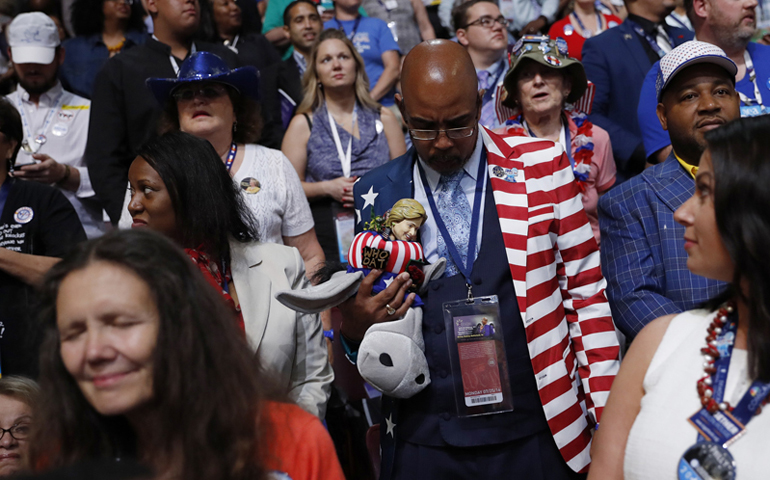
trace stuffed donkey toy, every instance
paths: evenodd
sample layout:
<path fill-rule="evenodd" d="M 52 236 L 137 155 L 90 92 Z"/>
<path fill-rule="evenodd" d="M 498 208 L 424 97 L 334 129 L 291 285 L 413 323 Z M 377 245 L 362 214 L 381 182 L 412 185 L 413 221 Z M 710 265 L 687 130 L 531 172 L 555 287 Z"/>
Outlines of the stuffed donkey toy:
<path fill-rule="evenodd" d="M 430 383 L 430 375 L 424 352 L 424 341 L 422 335 L 422 308 L 411 306 L 402 319 L 376 324 L 368 329 L 359 347 L 357 359 L 358 370 L 364 380 L 380 391 L 389 396 L 402 399 L 409 398 L 421 391 Z M 276 299 L 288 307 L 303 313 L 317 313 L 338 305 L 356 294 L 364 276 L 364 271 L 349 273 L 343 270 L 334 273 L 328 281 L 300 290 L 284 290 L 276 293 Z M 424 268 L 425 278 L 417 293 L 425 293 L 429 280 L 443 275 L 446 261 L 442 257 L 439 261 Z"/>
<path fill-rule="evenodd" d="M 417 238 L 418 230 L 428 217 L 421 205 L 412 199 L 401 199 L 383 217 L 374 217 L 365 226 L 365 231 L 360 233 L 353 239 L 348 256 L 349 267 L 344 272 L 341 263 L 335 268 L 329 264 L 316 277 L 320 282 L 315 286 L 296 291 L 289 290 L 278 292 L 275 297 L 289 308 L 306 313 L 316 313 L 336 306 L 356 294 L 365 275 L 372 269 L 380 269 L 384 271 L 373 288 L 374 293 L 384 290 L 393 278 L 404 271 L 409 273 L 417 290 L 418 296 L 403 318 L 373 325 L 367 331 L 358 349 L 357 364 L 359 372 L 366 381 L 385 394 L 397 398 L 409 398 L 425 388 L 431 382 L 424 352 L 424 341 L 422 335 L 422 302 L 419 295 L 425 293 L 430 280 L 442 276 L 447 262 L 442 258 L 432 265 L 425 265 L 421 244 L 412 241 Z"/>

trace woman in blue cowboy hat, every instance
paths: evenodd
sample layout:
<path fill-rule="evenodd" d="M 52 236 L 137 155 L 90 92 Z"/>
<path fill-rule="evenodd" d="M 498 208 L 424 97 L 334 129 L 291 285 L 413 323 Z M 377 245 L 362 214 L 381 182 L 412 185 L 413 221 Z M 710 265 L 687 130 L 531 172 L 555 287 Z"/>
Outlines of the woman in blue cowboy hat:
<path fill-rule="evenodd" d="M 259 112 L 258 93 L 259 76 L 256 69 L 250 66 L 231 70 L 221 58 L 209 52 L 196 52 L 188 57 L 182 65 L 176 78 L 148 78 L 147 85 L 164 109 L 160 124 L 160 133 L 179 130 L 209 141 L 225 164 L 234 182 L 240 187 L 244 198 L 258 222 L 260 241 L 267 243 L 278 243 L 298 248 L 306 265 L 306 270 L 312 274 L 325 257 L 316 237 L 312 215 L 295 170 L 282 152 L 255 144 L 261 134 L 262 120 Z M 130 225 L 130 215 L 125 211 L 120 223 L 124 226 Z"/>

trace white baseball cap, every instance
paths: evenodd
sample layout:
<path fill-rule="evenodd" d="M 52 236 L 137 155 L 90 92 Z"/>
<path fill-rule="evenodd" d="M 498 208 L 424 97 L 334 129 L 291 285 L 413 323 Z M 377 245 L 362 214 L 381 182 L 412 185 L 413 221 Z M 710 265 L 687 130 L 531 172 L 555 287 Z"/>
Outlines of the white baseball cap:
<path fill-rule="evenodd" d="M 656 84 L 657 96 L 659 102 L 663 92 L 674 77 L 684 69 L 692 65 L 700 63 L 710 63 L 715 64 L 723 68 L 734 77 L 737 73 L 737 67 L 733 61 L 727 57 L 725 53 L 721 48 L 709 43 L 692 40 L 684 43 L 675 48 L 668 53 L 660 60 Z"/>
<path fill-rule="evenodd" d="M 54 61 L 55 50 L 60 44 L 58 28 L 49 16 L 41 12 L 31 12 L 18 15 L 10 24 L 8 28 L 8 39 L 14 63 L 21 64 L 27 63 L 44 64 L 49 64 Z"/>

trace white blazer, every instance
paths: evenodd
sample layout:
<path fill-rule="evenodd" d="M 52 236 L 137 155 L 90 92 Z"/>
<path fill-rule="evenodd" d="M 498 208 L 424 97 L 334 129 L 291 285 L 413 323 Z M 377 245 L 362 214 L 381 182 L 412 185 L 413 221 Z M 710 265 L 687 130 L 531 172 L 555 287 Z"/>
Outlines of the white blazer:
<path fill-rule="evenodd" d="M 329 362 L 322 324 L 317 314 L 310 315 L 296 312 L 278 302 L 273 295 L 278 290 L 306 288 L 307 284 L 303 259 L 296 248 L 282 245 L 256 242 L 246 244 L 231 240 L 231 271 L 242 313 L 248 340 L 258 357 L 261 366 L 279 386 L 284 386 L 289 398 L 305 410 L 323 420 L 334 374 Z"/>

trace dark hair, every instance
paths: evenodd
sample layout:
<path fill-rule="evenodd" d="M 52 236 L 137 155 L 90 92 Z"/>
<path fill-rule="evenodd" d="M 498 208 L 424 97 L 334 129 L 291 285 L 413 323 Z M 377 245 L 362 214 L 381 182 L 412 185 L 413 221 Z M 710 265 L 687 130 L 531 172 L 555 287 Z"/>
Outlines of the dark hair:
<path fill-rule="evenodd" d="M 770 149 L 770 116 L 737 119 L 705 135 L 712 161 L 714 176 L 714 207 L 717 225 L 724 244 L 734 264 L 733 291 L 744 299 L 749 308 L 748 360 L 751 377 L 770 382 L 770 276 L 770 257 L 767 253 L 767 242 L 770 237 L 770 188 L 770 164 L 767 160 L 767 153 Z M 744 284 L 748 286 L 748 292 L 740 288 Z"/>
<path fill-rule="evenodd" d="M 256 222 L 219 156 L 209 142 L 184 132 L 170 132 L 150 141 L 137 152 L 161 177 L 169 193 L 175 213 L 179 237 L 184 248 L 198 248 L 199 246 L 216 261 L 229 260 L 229 241 L 231 237 L 239 242 L 248 242 L 257 240 Z"/>
<path fill-rule="evenodd" d="M 290 11 L 296 6 L 303 3 L 308 5 L 312 7 L 317 12 L 317 4 L 310 0 L 293 0 L 285 9 L 283 13 L 283 18 L 284 26 L 288 26 L 291 21 L 291 16 Z"/>
<path fill-rule="evenodd" d="M 264 425 L 259 419 L 265 386 L 254 356 L 221 296 L 206 281 L 188 256 L 169 240 L 154 232 L 138 229 L 111 232 L 100 238 L 83 243 L 49 271 L 42 285 L 39 323 L 44 339 L 40 357 L 42 400 L 38 410 L 30 448 L 31 464 L 37 468 L 50 468 L 71 465 L 88 458 L 129 457 L 137 452 L 139 440 L 145 440 L 141 450 L 165 458 L 172 456 L 181 444 L 182 460 L 181 478 L 196 480 L 262 478 L 263 470 L 260 460 Z M 62 283 L 71 273 L 85 269 L 95 262 L 107 262 L 129 270 L 145 281 L 153 297 L 160 319 L 157 342 L 153 355 L 153 399 L 147 414 L 149 422 L 157 427 L 151 438 L 138 437 L 124 416 L 103 416 L 93 408 L 63 364 L 57 322 L 57 298 Z"/>
<path fill-rule="evenodd" d="M 237 124 L 233 134 L 233 140 L 237 143 L 255 143 L 260 140 L 263 126 L 260 104 L 247 95 L 242 95 L 236 90 L 228 85 L 224 84 L 227 88 L 227 92 L 232 104 Z M 179 117 L 177 103 L 173 96 L 169 96 L 164 105 L 159 124 L 158 130 L 160 134 L 179 130 Z"/>
<path fill-rule="evenodd" d="M 0 132 L 4 134 L 9 140 L 15 140 L 17 144 L 10 159 L 8 161 L 5 167 L 9 172 L 16 161 L 17 155 L 24 139 L 23 128 L 20 115 L 16 107 L 4 98 L 0 98 Z"/>
<path fill-rule="evenodd" d="M 451 13 L 453 26 L 455 30 L 467 27 L 468 18 L 467 17 L 467 13 L 470 8 L 480 3 L 490 3 L 497 5 L 496 1 L 490 0 L 471 0 L 466 2 L 465 2 L 458 5 L 453 8 Z"/>
<path fill-rule="evenodd" d="M 88 36 L 102 33 L 105 20 L 103 10 L 103 4 L 105 0 L 75 0 L 71 8 L 72 26 L 76 36 Z M 126 27 L 126 31 L 131 30 L 141 32 L 145 32 L 145 25 L 143 21 L 143 17 L 144 11 L 140 1 L 136 1 L 130 6 L 131 10 L 131 14 Z"/>

